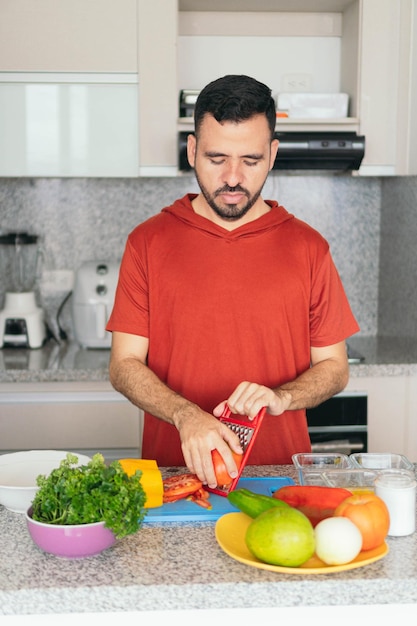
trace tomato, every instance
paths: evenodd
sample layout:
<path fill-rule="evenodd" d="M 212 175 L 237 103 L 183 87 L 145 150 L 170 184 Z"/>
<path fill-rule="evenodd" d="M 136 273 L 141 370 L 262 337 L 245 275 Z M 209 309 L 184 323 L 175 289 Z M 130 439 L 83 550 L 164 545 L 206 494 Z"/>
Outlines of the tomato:
<path fill-rule="evenodd" d="M 209 500 L 210 494 L 203 488 L 201 488 L 193 494 L 188 497 L 187 500 L 190 500 L 195 503 L 204 508 L 211 510 L 212 506 Z"/>
<path fill-rule="evenodd" d="M 213 464 L 218 486 L 221 487 L 227 487 L 233 480 L 229 474 L 225 465 L 223 458 L 220 454 L 217 449 L 211 451 Z M 242 454 L 238 454 L 232 451 L 232 455 L 239 471 L 242 460 Z"/>
<path fill-rule="evenodd" d="M 363 540 L 362 550 L 370 550 L 382 545 L 388 533 L 390 522 L 388 509 L 383 500 L 373 493 L 369 492 L 360 494 L 353 495 L 345 499 L 336 509 L 334 515 L 339 516 L 347 517 L 358 527 L 361 532 Z"/>
<path fill-rule="evenodd" d="M 163 480 L 163 501 L 164 503 L 177 501 L 190 495 L 201 489 L 203 485 L 196 475 L 189 473 L 176 475 Z"/>

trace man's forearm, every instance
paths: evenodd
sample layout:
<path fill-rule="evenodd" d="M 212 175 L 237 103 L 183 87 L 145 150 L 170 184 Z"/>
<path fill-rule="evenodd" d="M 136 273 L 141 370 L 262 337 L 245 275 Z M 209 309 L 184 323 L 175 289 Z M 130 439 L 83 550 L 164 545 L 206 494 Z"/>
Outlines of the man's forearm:
<path fill-rule="evenodd" d="M 165 384 L 144 364 L 134 358 L 127 358 L 116 363 L 110 363 L 110 380 L 114 388 L 121 393 L 135 405 L 147 412 L 167 422 L 177 426 L 182 414 L 195 411 L 198 407 L 172 390 Z"/>
<path fill-rule="evenodd" d="M 317 406 L 332 396 L 340 392 L 346 387 L 349 377 L 349 368 L 332 362 L 325 360 L 318 363 L 302 374 L 294 380 L 284 384 L 275 391 L 279 395 L 283 392 L 290 395 L 288 410 L 294 410 L 307 408 L 311 408 Z"/>

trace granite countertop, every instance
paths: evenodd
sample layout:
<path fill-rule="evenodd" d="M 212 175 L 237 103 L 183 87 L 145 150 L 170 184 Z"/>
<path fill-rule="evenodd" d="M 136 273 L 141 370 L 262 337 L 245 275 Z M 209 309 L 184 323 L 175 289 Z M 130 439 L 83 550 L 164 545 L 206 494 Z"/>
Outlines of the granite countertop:
<path fill-rule="evenodd" d="M 51 339 L 44 347 L 38 350 L 12 349 L 0 349 L 0 383 L 63 382 L 107 382 L 109 378 L 108 369 L 110 350 L 86 349 L 73 342 L 66 342 L 59 344 Z M 351 365 L 350 370 L 351 378 L 367 376 L 405 376 L 417 374 L 417 337 L 352 337 L 349 341 L 350 346 L 365 357 L 362 363 Z"/>
<path fill-rule="evenodd" d="M 105 349 L 85 349 L 73 342 L 66 342 L 59 344 L 51 340 L 42 348 L 37 350 L 19 349 L 0 349 L 0 383 L 61 382 L 100 382 L 109 380 L 108 367 L 110 351 Z M 349 341 L 350 346 L 364 356 L 363 363 L 350 365 L 350 377 L 417 375 L 417 338 L 379 337 L 352 337 Z"/>
<path fill-rule="evenodd" d="M 215 538 L 215 522 L 170 523 L 144 526 L 135 534 L 121 540 L 100 555 L 78 560 L 60 559 L 42 552 L 30 539 L 23 515 L 11 512 L 0 506 L 0 615 L 25 615 L 67 613 L 135 612 L 206 609 L 261 608 L 305 606 L 309 607 L 355 605 L 417 604 L 417 533 L 406 537 L 387 538 L 390 552 L 380 560 L 363 567 L 339 573 L 315 575 L 286 574 L 263 570 L 238 562 L 222 551 Z M 253 466 L 245 468 L 244 476 L 296 476 L 292 466 Z M 164 468 L 163 474 L 185 471 L 181 468 Z"/>

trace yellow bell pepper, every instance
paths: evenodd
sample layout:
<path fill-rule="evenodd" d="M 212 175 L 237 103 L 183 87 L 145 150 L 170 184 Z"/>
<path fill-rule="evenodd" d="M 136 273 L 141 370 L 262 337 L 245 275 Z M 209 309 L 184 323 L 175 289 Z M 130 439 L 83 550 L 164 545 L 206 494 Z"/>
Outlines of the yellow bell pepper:
<path fill-rule="evenodd" d="M 128 458 L 123 459 L 119 459 L 120 464 L 128 476 L 132 475 L 138 470 L 142 471 L 141 482 L 146 495 L 146 499 L 145 508 L 153 508 L 162 506 L 163 502 L 163 488 L 162 475 L 155 460 Z"/>

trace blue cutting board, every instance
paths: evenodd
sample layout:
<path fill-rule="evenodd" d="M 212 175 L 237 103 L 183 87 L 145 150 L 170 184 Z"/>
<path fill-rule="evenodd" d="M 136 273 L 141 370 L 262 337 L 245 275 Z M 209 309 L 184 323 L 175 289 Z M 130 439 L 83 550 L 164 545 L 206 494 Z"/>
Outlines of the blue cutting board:
<path fill-rule="evenodd" d="M 183 499 L 171 503 L 167 503 L 160 507 L 152 508 L 148 510 L 143 522 L 144 525 L 168 522 L 215 521 L 225 514 L 238 511 L 230 504 L 226 497 L 210 493 L 211 510 L 206 509 L 190 501 Z M 286 485 L 291 485 L 295 484 L 293 479 L 289 477 L 268 477 L 266 478 L 241 478 L 238 483 L 237 488 L 245 488 L 257 493 L 271 496 L 278 489 Z"/>

